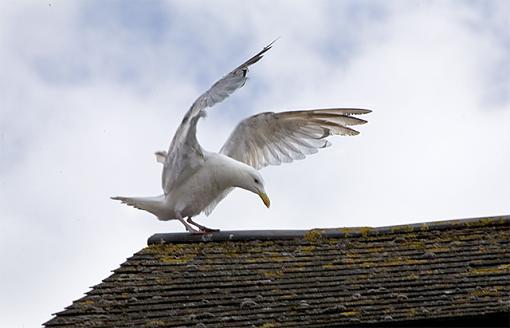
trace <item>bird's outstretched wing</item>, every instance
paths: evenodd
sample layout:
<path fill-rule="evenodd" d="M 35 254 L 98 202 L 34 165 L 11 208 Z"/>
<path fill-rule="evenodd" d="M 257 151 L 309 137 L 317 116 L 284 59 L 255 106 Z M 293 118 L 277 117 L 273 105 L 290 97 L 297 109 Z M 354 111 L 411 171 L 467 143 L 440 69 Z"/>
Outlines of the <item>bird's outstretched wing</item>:
<path fill-rule="evenodd" d="M 245 163 L 255 168 L 260 169 L 269 165 L 278 165 L 282 163 L 305 158 L 305 156 L 316 152 L 320 149 L 330 145 L 326 138 L 332 135 L 356 135 L 360 133 L 348 126 L 364 124 L 368 122 L 351 115 L 366 114 L 372 112 L 366 109 L 344 108 L 331 108 L 297 111 L 291 111 L 275 113 L 271 112 L 261 113 L 250 117 L 240 122 L 234 130 L 219 152 L 234 159 Z"/>
<path fill-rule="evenodd" d="M 196 138 L 196 126 L 199 119 L 205 115 L 205 108 L 210 107 L 222 101 L 230 95 L 236 90 L 244 85 L 247 79 L 248 66 L 254 64 L 259 61 L 268 50 L 272 47 L 273 42 L 228 74 L 212 85 L 212 87 L 199 97 L 195 101 L 184 117 L 169 147 L 168 154 L 164 160 L 164 165 L 162 177 L 162 185 L 165 195 L 169 193 L 174 185 L 178 185 L 179 181 L 183 181 L 194 173 L 203 164 L 203 151 Z"/>

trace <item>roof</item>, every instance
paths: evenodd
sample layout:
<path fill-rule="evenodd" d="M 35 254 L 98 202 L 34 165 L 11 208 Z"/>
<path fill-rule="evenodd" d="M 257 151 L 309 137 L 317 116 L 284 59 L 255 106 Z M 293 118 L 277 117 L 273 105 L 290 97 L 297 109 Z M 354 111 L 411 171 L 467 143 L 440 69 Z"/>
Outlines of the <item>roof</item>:
<path fill-rule="evenodd" d="M 46 327 L 79 326 L 203 326 L 248 326 L 263 327 L 300 326 L 314 327 L 408 322 L 510 312 L 510 216 L 501 216 L 378 228 L 315 229 L 308 231 L 230 231 L 201 236 L 184 233 L 156 234 L 149 239 L 149 246 L 136 253 L 101 283 L 46 323 Z"/>

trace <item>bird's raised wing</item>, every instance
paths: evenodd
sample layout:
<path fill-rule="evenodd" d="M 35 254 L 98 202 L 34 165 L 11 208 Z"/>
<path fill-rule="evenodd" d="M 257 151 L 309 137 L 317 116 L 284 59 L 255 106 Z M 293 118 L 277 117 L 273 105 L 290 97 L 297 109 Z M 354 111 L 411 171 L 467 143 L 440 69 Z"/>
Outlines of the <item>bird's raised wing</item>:
<path fill-rule="evenodd" d="M 220 151 L 221 153 L 234 159 L 245 163 L 255 168 L 260 169 L 269 165 L 278 165 L 282 163 L 305 158 L 305 156 L 317 152 L 319 148 L 324 148 L 330 145 L 326 138 L 332 135 L 356 135 L 360 133 L 348 126 L 364 124 L 368 121 L 351 116 L 354 115 L 371 113 L 366 109 L 344 108 L 331 108 L 329 109 L 321 109 L 298 111 L 292 111 L 276 113 L 272 112 L 261 113 L 250 117 L 240 122 L 234 130 Z"/>
<path fill-rule="evenodd" d="M 205 115 L 205 108 L 210 107 L 222 101 L 245 84 L 247 77 L 248 67 L 257 62 L 262 58 L 264 53 L 272 47 L 273 42 L 228 74 L 212 85 L 212 87 L 199 97 L 195 101 L 184 117 L 171 143 L 165 159 L 162 177 L 162 184 L 165 194 L 169 193 L 173 186 L 177 185 L 195 172 L 203 164 L 203 151 L 196 138 L 196 126 L 199 119 Z"/>

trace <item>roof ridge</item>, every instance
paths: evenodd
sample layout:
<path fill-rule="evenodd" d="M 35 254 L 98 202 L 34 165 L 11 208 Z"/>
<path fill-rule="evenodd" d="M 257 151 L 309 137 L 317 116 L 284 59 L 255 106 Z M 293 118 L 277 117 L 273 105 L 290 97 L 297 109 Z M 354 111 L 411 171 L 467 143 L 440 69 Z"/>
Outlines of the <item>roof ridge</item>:
<path fill-rule="evenodd" d="M 406 233 L 421 231 L 453 229 L 472 227 L 503 225 L 510 225 L 510 215 L 503 215 L 501 216 L 494 216 L 449 220 L 436 221 L 419 223 L 377 227 L 355 227 L 333 228 L 317 228 L 309 230 L 245 230 L 221 231 L 203 234 L 194 234 L 186 232 L 180 233 L 158 233 L 151 236 L 148 240 L 148 245 L 161 244 L 180 243 L 214 242 L 233 241 L 274 240 L 286 240 L 303 238 L 309 240 L 313 240 L 319 238 L 336 238 L 349 237 L 370 236 L 387 234 Z"/>

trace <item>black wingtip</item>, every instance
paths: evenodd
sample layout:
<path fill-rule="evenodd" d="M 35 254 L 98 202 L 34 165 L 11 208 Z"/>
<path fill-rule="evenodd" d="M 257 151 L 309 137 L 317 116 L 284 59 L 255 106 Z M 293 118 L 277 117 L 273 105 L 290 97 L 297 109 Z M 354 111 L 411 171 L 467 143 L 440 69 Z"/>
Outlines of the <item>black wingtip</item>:
<path fill-rule="evenodd" d="M 279 40 L 281 38 L 279 37 L 278 37 L 275 39 L 263 48 L 256 56 L 261 57 L 257 60 L 261 60 L 259 59 L 262 58 L 264 53 L 271 49 L 275 42 Z"/>
<path fill-rule="evenodd" d="M 348 114 L 351 115 L 361 115 L 368 114 L 372 112 L 372 110 L 364 108 L 352 108 L 355 112 Z"/>
<path fill-rule="evenodd" d="M 247 67 L 256 63 L 261 59 L 262 59 L 264 54 L 271 49 L 273 45 L 280 37 L 278 37 L 266 46 L 258 53 L 249 59 L 244 63 L 237 68 L 238 69 L 247 68 Z"/>
<path fill-rule="evenodd" d="M 265 48 L 266 48 L 270 49 L 276 41 L 277 41 L 281 38 L 279 35 L 278 37 L 268 44 Z"/>

